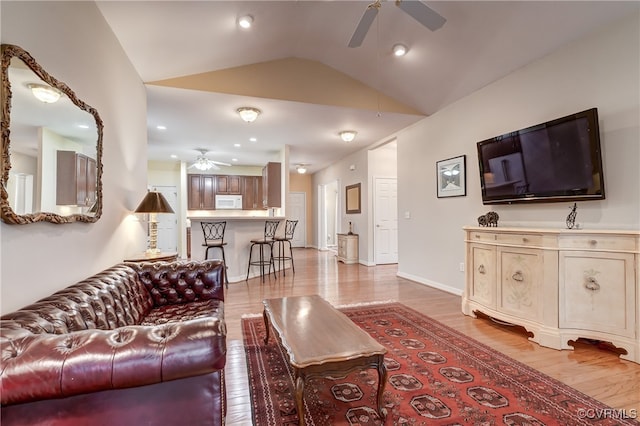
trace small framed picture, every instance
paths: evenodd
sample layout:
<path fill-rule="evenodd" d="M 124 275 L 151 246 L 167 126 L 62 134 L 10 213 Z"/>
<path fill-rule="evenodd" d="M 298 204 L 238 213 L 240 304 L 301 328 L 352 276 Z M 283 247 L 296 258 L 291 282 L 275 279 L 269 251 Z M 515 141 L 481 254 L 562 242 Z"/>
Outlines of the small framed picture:
<path fill-rule="evenodd" d="M 437 184 L 437 198 L 462 196 L 466 196 L 466 155 L 456 157 L 436 162 Z"/>

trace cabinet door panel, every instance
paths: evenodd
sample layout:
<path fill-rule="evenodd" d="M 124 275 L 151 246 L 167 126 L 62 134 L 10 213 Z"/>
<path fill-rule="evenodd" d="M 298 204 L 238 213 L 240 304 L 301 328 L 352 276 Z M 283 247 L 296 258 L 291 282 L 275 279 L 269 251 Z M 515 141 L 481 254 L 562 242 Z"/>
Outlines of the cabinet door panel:
<path fill-rule="evenodd" d="M 214 180 L 215 176 L 211 175 L 201 175 L 202 201 L 202 209 L 215 209 L 215 182 Z"/>
<path fill-rule="evenodd" d="M 469 298 L 491 308 L 495 308 L 496 304 L 495 293 L 496 284 L 495 286 L 496 275 L 495 273 L 496 257 L 496 251 L 494 247 L 479 245 L 472 245 L 470 249 L 472 260 L 472 281 L 470 287 L 470 291 Z"/>
<path fill-rule="evenodd" d="M 635 337 L 635 305 L 634 258 L 633 254 L 597 252 L 570 252 L 560 252 L 560 328 L 573 328 L 612 333 L 631 337 Z"/>
<path fill-rule="evenodd" d="M 196 210 L 201 208 L 201 183 L 200 179 L 201 175 L 188 174 L 188 209 L 192 210 Z"/>
<path fill-rule="evenodd" d="M 498 309 L 503 312 L 531 320 L 540 321 L 542 316 L 542 290 L 540 280 L 543 275 L 543 259 L 541 250 L 501 248 L 498 251 L 498 269 L 500 275 L 498 281 Z"/>

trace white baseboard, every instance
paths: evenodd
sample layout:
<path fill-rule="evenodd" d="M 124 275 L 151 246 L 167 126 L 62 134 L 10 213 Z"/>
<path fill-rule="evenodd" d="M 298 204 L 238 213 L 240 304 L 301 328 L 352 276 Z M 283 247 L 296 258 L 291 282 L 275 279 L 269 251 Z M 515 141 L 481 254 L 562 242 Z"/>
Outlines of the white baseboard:
<path fill-rule="evenodd" d="M 403 278 L 431 287 L 459 296 L 463 296 L 463 290 L 440 283 L 409 274 L 398 272 L 396 276 Z"/>

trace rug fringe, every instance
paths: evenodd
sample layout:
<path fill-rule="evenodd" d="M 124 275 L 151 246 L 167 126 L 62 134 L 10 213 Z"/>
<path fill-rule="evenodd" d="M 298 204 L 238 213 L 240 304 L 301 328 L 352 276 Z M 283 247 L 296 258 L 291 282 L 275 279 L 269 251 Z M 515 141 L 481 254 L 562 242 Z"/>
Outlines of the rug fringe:
<path fill-rule="evenodd" d="M 390 300 L 375 301 L 367 302 L 363 302 L 348 304 L 339 305 L 335 306 L 337 309 L 348 308 L 356 307 L 371 306 L 387 304 L 392 303 L 396 303 L 397 301 L 393 299 L 388 299 Z"/>

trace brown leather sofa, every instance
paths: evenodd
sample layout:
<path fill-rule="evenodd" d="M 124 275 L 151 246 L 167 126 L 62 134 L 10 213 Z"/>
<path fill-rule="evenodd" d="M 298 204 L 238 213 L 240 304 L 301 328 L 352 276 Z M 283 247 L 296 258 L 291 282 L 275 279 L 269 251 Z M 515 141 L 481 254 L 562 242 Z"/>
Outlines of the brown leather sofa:
<path fill-rule="evenodd" d="M 0 346 L 1 354 L 0 377 L 1 421 L 3 426 L 16 425 L 218 425 L 224 424 L 225 404 L 223 374 L 226 358 L 226 331 L 224 319 L 223 267 L 220 261 L 139 263 L 119 264 L 28 306 L 0 317 Z"/>

